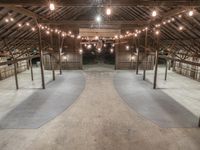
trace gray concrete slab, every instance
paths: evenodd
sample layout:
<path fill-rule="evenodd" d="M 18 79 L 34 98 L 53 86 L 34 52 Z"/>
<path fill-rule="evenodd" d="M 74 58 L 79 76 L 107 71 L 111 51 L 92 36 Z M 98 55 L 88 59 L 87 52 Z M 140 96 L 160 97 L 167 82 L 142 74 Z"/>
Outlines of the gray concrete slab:
<path fill-rule="evenodd" d="M 128 71 L 118 71 L 115 76 L 114 79 L 114 83 L 117 90 L 120 95 L 130 107 L 145 117 L 149 119 L 158 125 L 162 127 L 197 127 L 198 125 L 198 117 L 197 117 L 184 107 L 178 103 L 171 97 L 165 93 L 158 89 L 153 91 L 151 83 L 142 80 L 142 76 L 138 76 L 134 73 L 136 72 Z"/>
<path fill-rule="evenodd" d="M 64 71 L 62 76 L 57 76 L 56 80 L 51 82 L 47 85 L 45 90 L 40 90 L 42 89 L 35 90 L 32 94 L 27 97 L 13 109 L 0 119 L 0 129 L 7 129 L 32 128 L 38 128 L 61 113 L 72 104 L 74 103 L 74 102 L 78 97 L 81 93 L 85 86 L 85 81 L 83 73 L 80 71 L 72 71 L 68 72 Z"/>

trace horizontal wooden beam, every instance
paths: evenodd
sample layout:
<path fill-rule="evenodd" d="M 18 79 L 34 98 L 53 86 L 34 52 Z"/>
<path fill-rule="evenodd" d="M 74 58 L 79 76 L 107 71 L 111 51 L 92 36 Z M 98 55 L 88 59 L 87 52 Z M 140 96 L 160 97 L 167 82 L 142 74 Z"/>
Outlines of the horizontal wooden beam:
<path fill-rule="evenodd" d="M 122 7 L 133 6 L 144 7 L 148 6 L 152 7 L 159 6 L 157 7 L 164 6 L 170 7 L 185 6 L 200 6 L 200 1 L 198 0 L 188 1 L 190 0 L 156 0 L 158 1 L 152 0 L 133 0 L 115 0 L 114 2 L 113 0 L 111 6 L 114 7 Z M 93 6 L 101 7 L 110 5 L 110 2 L 108 1 L 103 2 L 87 0 L 72 0 L 74 1 L 58 0 L 60 1 L 56 3 L 57 6 L 61 6 L 80 7 L 95 7 Z M 36 0 L 32 1 L 22 0 L 1 0 L 0 5 L 0 6 L 5 5 L 10 6 L 8 5 L 23 6 L 47 6 L 48 4 L 48 2 L 43 0 Z"/>
<path fill-rule="evenodd" d="M 64 21 L 40 21 L 38 22 L 44 24 L 59 25 L 89 25 L 93 24 L 94 25 L 101 25 L 101 24 L 104 25 L 128 25 L 126 24 L 133 25 L 147 25 L 148 22 L 144 21 L 102 21 L 100 24 L 98 23 L 97 22 L 92 20 L 77 21 L 71 20 L 73 21 L 66 20 L 62 20 Z"/>

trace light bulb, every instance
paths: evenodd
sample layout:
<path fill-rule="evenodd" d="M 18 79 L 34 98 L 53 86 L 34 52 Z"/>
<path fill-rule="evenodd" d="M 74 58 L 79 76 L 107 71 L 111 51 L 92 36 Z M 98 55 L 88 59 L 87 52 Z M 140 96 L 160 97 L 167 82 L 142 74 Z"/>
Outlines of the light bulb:
<path fill-rule="evenodd" d="M 126 47 L 126 50 L 129 50 L 130 48 L 128 44 Z"/>
<path fill-rule="evenodd" d="M 55 10 L 55 6 L 52 2 L 51 4 L 50 2 L 49 7 L 51 11 Z"/>
<path fill-rule="evenodd" d="M 111 9 L 109 8 L 106 9 L 106 14 L 109 15 L 111 15 Z"/>
<path fill-rule="evenodd" d="M 79 49 L 79 53 L 82 54 L 83 52 L 83 50 L 81 49 Z"/>
<path fill-rule="evenodd" d="M 183 26 L 180 26 L 179 29 L 181 32 L 183 30 Z"/>
<path fill-rule="evenodd" d="M 152 16 L 155 17 L 157 16 L 157 12 L 155 10 L 152 12 Z"/>
<path fill-rule="evenodd" d="M 193 16 L 194 13 L 193 10 L 190 10 L 188 13 L 189 16 Z"/>
<path fill-rule="evenodd" d="M 101 16 L 98 15 L 96 18 L 97 23 L 98 22 L 101 22 Z"/>

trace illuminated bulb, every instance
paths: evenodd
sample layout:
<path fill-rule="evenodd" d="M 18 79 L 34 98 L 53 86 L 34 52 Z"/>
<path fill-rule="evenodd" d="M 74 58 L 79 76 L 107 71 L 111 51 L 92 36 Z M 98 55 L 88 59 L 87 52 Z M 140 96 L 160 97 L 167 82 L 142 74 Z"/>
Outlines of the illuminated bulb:
<path fill-rule="evenodd" d="M 172 20 L 168 20 L 168 23 L 172 22 L 170 21 Z"/>
<path fill-rule="evenodd" d="M 63 56 L 63 59 L 66 60 L 67 60 L 67 56 Z"/>
<path fill-rule="evenodd" d="M 127 50 L 131 49 L 130 48 L 127 44 L 126 49 Z"/>
<path fill-rule="evenodd" d="M 190 10 L 188 13 L 189 16 L 193 16 L 194 13 L 193 10 Z"/>
<path fill-rule="evenodd" d="M 172 17 L 171 21 L 175 21 L 174 17 L 173 19 Z"/>
<path fill-rule="evenodd" d="M 97 36 L 95 36 L 95 39 L 98 40 L 100 38 Z"/>
<path fill-rule="evenodd" d="M 52 2 L 51 4 L 50 2 L 49 7 L 51 11 L 55 10 L 55 6 Z"/>
<path fill-rule="evenodd" d="M 119 36 L 115 35 L 115 39 L 118 39 L 118 37 Z"/>
<path fill-rule="evenodd" d="M 62 37 L 65 37 L 67 35 L 64 33 L 62 33 Z"/>
<path fill-rule="evenodd" d="M 101 16 L 98 15 L 96 18 L 96 21 L 100 23 L 101 21 Z"/>
<path fill-rule="evenodd" d="M 78 34 L 77 39 L 80 39 L 82 37 L 79 35 Z"/>
<path fill-rule="evenodd" d="M 23 25 L 20 23 L 18 23 L 18 26 L 21 27 Z"/>
<path fill-rule="evenodd" d="M 68 33 L 69 35 L 73 33 L 71 32 L 70 30 Z"/>
<path fill-rule="evenodd" d="M 33 26 L 32 31 L 35 31 L 35 28 Z"/>
<path fill-rule="evenodd" d="M 108 45 L 104 44 L 104 48 L 105 47 Z"/>
<path fill-rule="evenodd" d="M 100 53 L 101 52 L 101 48 L 98 48 L 98 52 Z"/>
<path fill-rule="evenodd" d="M 183 26 L 180 26 L 179 29 L 181 32 L 183 30 Z"/>
<path fill-rule="evenodd" d="M 181 16 L 183 15 L 178 15 L 179 18 L 183 17 Z"/>
<path fill-rule="evenodd" d="M 55 29 L 55 33 L 59 32 L 58 31 L 58 29 Z"/>
<path fill-rule="evenodd" d="M 83 52 L 83 50 L 81 49 L 79 49 L 79 53 L 82 54 Z"/>
<path fill-rule="evenodd" d="M 41 28 L 44 29 L 43 25 Z"/>
<path fill-rule="evenodd" d="M 148 27 L 145 27 L 145 30 L 148 30 Z"/>
<path fill-rule="evenodd" d="M 50 32 L 48 31 L 46 31 L 46 34 L 50 34 Z"/>
<path fill-rule="evenodd" d="M 156 35 L 160 35 L 158 34 L 161 32 L 157 31 L 155 33 Z"/>
<path fill-rule="evenodd" d="M 137 34 L 135 34 L 135 37 L 137 37 Z"/>
<path fill-rule="evenodd" d="M 152 12 L 152 16 L 155 17 L 157 16 L 157 12 L 155 10 Z"/>
<path fill-rule="evenodd" d="M 12 22 L 15 20 L 11 17 L 10 20 Z"/>
<path fill-rule="evenodd" d="M 111 15 L 111 9 L 109 8 L 106 9 L 106 14 L 109 15 Z"/>
<path fill-rule="evenodd" d="M 92 47 L 93 46 L 89 44 L 87 47 L 87 49 L 91 49 Z"/>
<path fill-rule="evenodd" d="M 135 60 L 135 56 L 131 56 L 131 61 Z"/>
<path fill-rule="evenodd" d="M 163 24 L 165 25 L 166 23 L 164 20 Z"/>
<path fill-rule="evenodd" d="M 126 34 L 129 34 L 129 31 L 126 31 Z"/>
<path fill-rule="evenodd" d="M 9 18 L 8 20 L 6 17 L 5 22 L 9 22 Z"/>
<path fill-rule="evenodd" d="M 112 47 L 110 50 L 110 53 L 113 53 L 114 51 L 114 49 Z"/>
<path fill-rule="evenodd" d="M 112 47 L 115 47 L 115 44 L 112 44 Z"/>
<path fill-rule="evenodd" d="M 30 23 L 27 22 L 26 25 L 29 26 L 30 26 Z"/>

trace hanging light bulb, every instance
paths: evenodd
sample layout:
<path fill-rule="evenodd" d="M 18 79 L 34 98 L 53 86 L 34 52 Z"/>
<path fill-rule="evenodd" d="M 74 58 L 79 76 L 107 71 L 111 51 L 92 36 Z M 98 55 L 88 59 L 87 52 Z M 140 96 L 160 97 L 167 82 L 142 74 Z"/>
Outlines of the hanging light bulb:
<path fill-rule="evenodd" d="M 100 38 L 97 36 L 95 36 L 95 40 L 98 40 Z"/>
<path fill-rule="evenodd" d="M 98 48 L 98 52 L 100 53 L 101 52 L 101 48 Z"/>
<path fill-rule="evenodd" d="M 112 47 L 110 50 L 110 53 L 113 53 L 114 51 L 114 49 Z"/>
<path fill-rule="evenodd" d="M 80 39 L 82 37 L 79 35 L 78 34 L 77 39 Z"/>
<path fill-rule="evenodd" d="M 81 49 L 79 49 L 79 53 L 82 54 L 83 52 L 83 50 Z"/>
<path fill-rule="evenodd" d="M 55 10 L 55 6 L 54 3 L 50 3 L 49 5 L 49 9 L 52 11 Z"/>
<path fill-rule="evenodd" d="M 180 18 L 183 16 L 181 14 L 177 16 Z"/>
<path fill-rule="evenodd" d="M 157 30 L 156 32 L 155 30 L 155 34 L 158 35 L 161 33 Z"/>
<path fill-rule="evenodd" d="M 96 15 L 96 20 L 99 24 L 100 23 L 102 19 L 100 15 L 99 15 L 97 17 Z"/>
<path fill-rule="evenodd" d="M 130 49 L 129 45 L 126 45 L 126 50 L 129 50 Z"/>
<path fill-rule="evenodd" d="M 25 24 L 28 26 L 30 26 L 30 23 L 28 22 Z"/>
<path fill-rule="evenodd" d="M 9 20 L 8 18 L 7 18 L 5 18 L 5 22 L 7 22 L 8 24 Z"/>
<path fill-rule="evenodd" d="M 46 31 L 46 34 L 49 35 L 51 33 L 48 31 Z"/>
<path fill-rule="evenodd" d="M 10 20 L 12 23 L 14 20 L 14 18 L 11 17 Z"/>
<path fill-rule="evenodd" d="M 108 16 L 111 15 L 111 8 L 107 8 L 106 11 L 106 13 Z"/>
<path fill-rule="evenodd" d="M 32 27 L 32 31 L 35 31 L 35 29 L 36 28 Z"/>
<path fill-rule="evenodd" d="M 188 13 L 189 16 L 193 16 L 194 12 L 193 10 L 190 10 Z"/>
<path fill-rule="evenodd" d="M 152 13 L 152 16 L 155 17 L 157 16 L 157 11 L 154 10 Z"/>
<path fill-rule="evenodd" d="M 183 30 L 183 26 L 179 26 L 179 30 L 182 31 Z"/>
<path fill-rule="evenodd" d="M 22 24 L 20 23 L 18 23 L 18 27 L 22 27 Z"/>
<path fill-rule="evenodd" d="M 105 47 L 108 45 L 104 44 L 104 48 Z"/>

